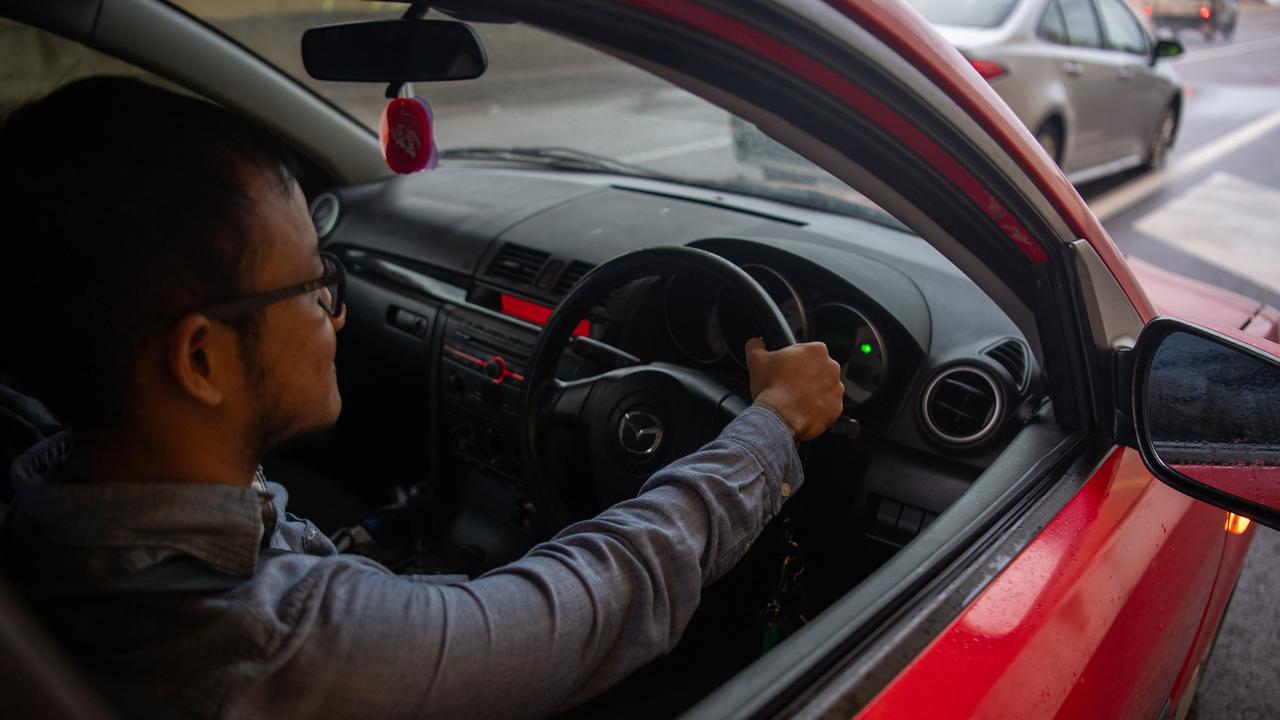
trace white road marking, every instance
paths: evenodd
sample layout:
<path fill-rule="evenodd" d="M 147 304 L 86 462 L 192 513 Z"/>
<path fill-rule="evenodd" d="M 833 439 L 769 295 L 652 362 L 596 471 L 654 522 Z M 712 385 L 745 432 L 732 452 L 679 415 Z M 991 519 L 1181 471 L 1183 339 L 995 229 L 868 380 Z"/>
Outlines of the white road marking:
<path fill-rule="evenodd" d="M 1141 218 L 1135 225 L 1139 231 L 1193 254 L 1210 263 L 1247 278 L 1276 292 L 1280 292 L 1280 236 L 1276 229 L 1280 224 L 1280 190 L 1248 181 L 1225 172 L 1216 172 L 1176 198 Z"/>
<path fill-rule="evenodd" d="M 652 150 L 624 155 L 618 158 L 621 162 L 630 163 L 642 163 L 695 152 L 699 152 L 727 147 L 732 143 L 732 139 L 728 137 L 720 137 L 685 143 L 679 145 L 663 147 Z"/>
<path fill-rule="evenodd" d="M 1270 38 L 1196 51 L 1181 57 L 1174 61 L 1176 66 L 1226 57 L 1272 49 L 1280 46 L 1280 38 Z"/>
<path fill-rule="evenodd" d="M 1255 120 L 1197 149 L 1163 170 L 1151 173 L 1097 197 L 1088 204 L 1099 219 L 1104 221 L 1125 209 L 1150 196 L 1170 183 L 1191 173 L 1269 132 L 1280 125 L 1280 109 Z"/>

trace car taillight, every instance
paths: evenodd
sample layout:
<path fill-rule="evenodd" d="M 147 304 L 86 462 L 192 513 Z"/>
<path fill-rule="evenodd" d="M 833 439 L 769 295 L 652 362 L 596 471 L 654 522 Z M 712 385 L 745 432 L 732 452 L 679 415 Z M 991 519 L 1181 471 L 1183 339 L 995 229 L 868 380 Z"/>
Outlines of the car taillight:
<path fill-rule="evenodd" d="M 970 59 L 970 63 L 984 79 L 990 80 L 1002 75 L 1005 73 L 1005 68 L 996 62 L 984 60 Z"/>
<path fill-rule="evenodd" d="M 1148 4 L 1143 4 L 1143 13 L 1148 17 L 1152 16 L 1152 7 Z"/>
<path fill-rule="evenodd" d="M 1200 18 L 1207 20 L 1211 18 L 1212 10 L 1207 6 L 1201 6 L 1200 11 Z"/>

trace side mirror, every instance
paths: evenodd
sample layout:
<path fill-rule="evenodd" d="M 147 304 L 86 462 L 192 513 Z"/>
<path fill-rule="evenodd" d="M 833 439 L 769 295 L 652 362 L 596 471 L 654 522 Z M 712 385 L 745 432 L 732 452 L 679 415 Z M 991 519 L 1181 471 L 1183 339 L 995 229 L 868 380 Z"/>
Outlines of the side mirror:
<path fill-rule="evenodd" d="M 1255 346 L 1180 320 L 1160 318 L 1145 327 L 1136 344 L 1132 401 L 1138 447 L 1148 468 L 1163 481 L 1188 495 L 1280 530 L 1280 357 Z"/>
<path fill-rule="evenodd" d="M 480 38 L 471 27 L 461 22 L 403 19 L 349 23 L 312 28 L 303 33 L 301 45 L 304 67 L 313 78 L 324 80 L 391 83 L 398 82 L 458 80 L 477 78 L 487 69 L 487 57 Z"/>
<path fill-rule="evenodd" d="M 1184 53 L 1184 47 L 1178 39 L 1174 38 L 1161 38 L 1156 41 L 1152 51 L 1152 63 L 1159 59 L 1175 57 Z"/>

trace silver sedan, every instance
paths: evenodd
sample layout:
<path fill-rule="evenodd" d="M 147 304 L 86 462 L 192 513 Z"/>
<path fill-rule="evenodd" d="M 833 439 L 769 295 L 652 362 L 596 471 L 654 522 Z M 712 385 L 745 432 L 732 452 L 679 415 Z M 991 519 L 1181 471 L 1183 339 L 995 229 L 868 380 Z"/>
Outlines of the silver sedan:
<path fill-rule="evenodd" d="M 1161 167 L 1176 136 L 1182 104 L 1182 84 L 1165 59 L 1183 52 L 1177 40 L 1155 40 L 1123 0 L 909 0 L 982 74 L 1076 184 L 1135 167 Z"/>

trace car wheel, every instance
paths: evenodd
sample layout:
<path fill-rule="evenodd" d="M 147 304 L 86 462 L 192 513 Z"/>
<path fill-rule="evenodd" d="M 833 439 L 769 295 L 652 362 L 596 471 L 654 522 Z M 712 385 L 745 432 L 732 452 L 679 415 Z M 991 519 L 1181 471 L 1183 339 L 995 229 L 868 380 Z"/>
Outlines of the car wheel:
<path fill-rule="evenodd" d="M 1057 165 L 1061 166 L 1062 155 L 1062 135 L 1061 131 L 1056 124 L 1050 122 L 1044 124 L 1037 132 L 1035 137 L 1041 146 Z"/>
<path fill-rule="evenodd" d="M 1168 152 L 1173 143 L 1177 126 L 1177 112 L 1175 107 L 1171 106 L 1165 110 L 1156 126 L 1155 132 L 1151 141 L 1145 166 L 1150 170 L 1158 170 L 1166 165 Z"/>
<path fill-rule="evenodd" d="M 1230 23 L 1221 30 L 1221 33 L 1224 40 L 1231 40 L 1234 34 L 1236 27 L 1237 19 L 1233 18 Z"/>

